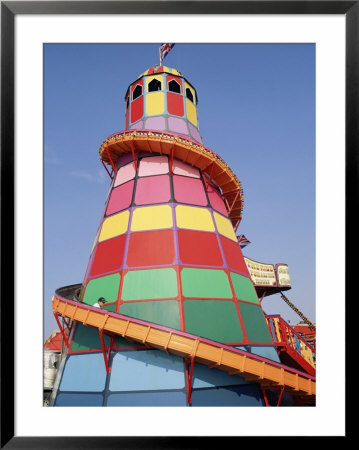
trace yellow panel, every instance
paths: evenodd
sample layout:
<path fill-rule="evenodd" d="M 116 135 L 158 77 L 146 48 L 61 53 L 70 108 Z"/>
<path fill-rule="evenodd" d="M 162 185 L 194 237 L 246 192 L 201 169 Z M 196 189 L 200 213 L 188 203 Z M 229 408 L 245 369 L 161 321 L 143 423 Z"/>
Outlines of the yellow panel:
<path fill-rule="evenodd" d="M 194 101 L 195 99 L 195 92 L 193 88 L 186 82 L 185 83 L 185 89 L 189 88 L 193 96 Z"/>
<path fill-rule="evenodd" d="M 214 216 L 218 232 L 224 236 L 232 240 L 237 242 L 237 239 L 232 225 L 230 220 L 214 212 Z"/>
<path fill-rule="evenodd" d="M 196 108 L 194 104 L 188 99 L 186 97 L 186 107 L 187 117 L 190 122 L 196 126 L 197 126 L 197 117 Z"/>
<path fill-rule="evenodd" d="M 148 76 L 146 79 L 146 92 L 149 92 L 148 87 L 149 83 L 154 79 L 156 79 L 161 82 L 161 88 L 163 91 L 164 84 L 163 75 L 155 75 L 151 76 Z"/>
<path fill-rule="evenodd" d="M 161 229 L 170 228 L 173 226 L 172 213 L 172 208 L 168 205 L 162 205 L 160 206 L 154 206 L 139 208 L 135 209 L 133 213 L 131 227 L 131 231 L 136 231 L 156 229 Z"/>
<path fill-rule="evenodd" d="M 129 215 L 129 211 L 127 210 L 112 216 L 104 220 L 100 234 L 99 241 L 101 241 L 123 234 L 127 231 L 128 227 Z"/>
<path fill-rule="evenodd" d="M 146 94 L 146 114 L 149 115 L 156 115 L 163 114 L 164 112 L 164 93 L 159 91 L 155 92 Z"/>
<path fill-rule="evenodd" d="M 176 214 L 177 226 L 181 228 L 198 230 L 205 231 L 215 231 L 213 221 L 210 213 L 207 209 L 187 206 L 179 205 L 176 208 Z"/>

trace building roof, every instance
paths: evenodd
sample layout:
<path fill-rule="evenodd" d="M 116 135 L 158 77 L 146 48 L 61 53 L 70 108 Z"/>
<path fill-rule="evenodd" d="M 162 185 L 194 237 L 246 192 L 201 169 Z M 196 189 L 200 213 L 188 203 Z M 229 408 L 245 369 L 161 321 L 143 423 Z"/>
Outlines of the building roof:
<path fill-rule="evenodd" d="M 156 65 L 149 68 L 143 73 L 138 76 L 137 79 L 143 77 L 141 76 L 146 76 L 161 73 L 168 73 L 174 75 L 183 77 L 183 75 L 176 69 L 161 65 L 162 66 L 159 66 Z"/>
<path fill-rule="evenodd" d="M 62 341 L 61 338 L 62 338 L 61 334 L 59 330 L 54 330 L 51 334 L 46 341 L 44 345 L 44 349 L 49 350 L 57 351 L 61 352 L 61 345 Z"/>

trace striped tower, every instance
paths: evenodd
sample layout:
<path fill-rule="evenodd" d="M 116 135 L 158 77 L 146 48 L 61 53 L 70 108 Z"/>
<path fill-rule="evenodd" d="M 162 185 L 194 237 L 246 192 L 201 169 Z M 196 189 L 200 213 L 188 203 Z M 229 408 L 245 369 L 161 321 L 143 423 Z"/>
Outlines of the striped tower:
<path fill-rule="evenodd" d="M 197 111 L 198 97 L 192 84 L 178 71 L 164 66 L 156 66 L 147 70 L 130 85 L 125 96 L 125 131 L 112 135 L 103 142 L 99 151 L 101 160 L 112 180 L 79 295 L 82 303 L 92 306 L 101 296 L 106 299 L 106 310 L 232 346 L 279 362 L 264 315 L 235 234 L 241 218 L 243 198 L 240 182 L 225 162 L 215 153 L 204 146 L 199 132 Z M 258 383 L 195 363 L 191 379 L 189 364 L 182 358 L 115 336 L 104 336 L 110 370 L 106 371 L 99 330 L 76 322 L 70 334 L 68 353 L 59 370 L 53 397 L 54 406 L 148 406 L 198 406 L 263 406 L 264 402 Z"/>

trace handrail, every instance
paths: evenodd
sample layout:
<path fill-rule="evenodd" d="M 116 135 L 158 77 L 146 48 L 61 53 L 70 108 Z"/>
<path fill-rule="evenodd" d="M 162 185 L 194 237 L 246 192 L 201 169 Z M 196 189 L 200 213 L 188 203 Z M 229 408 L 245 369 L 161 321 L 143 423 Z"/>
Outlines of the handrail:
<path fill-rule="evenodd" d="M 281 351 L 285 351 L 290 356 L 295 359 L 297 363 L 310 373 L 314 373 L 316 365 L 315 362 L 315 348 L 312 346 L 294 329 L 279 315 L 266 315 L 267 324 L 275 345 L 278 347 L 283 347 Z"/>
<path fill-rule="evenodd" d="M 299 339 L 304 342 L 307 347 L 314 352 L 315 352 L 315 348 L 308 342 L 292 327 L 279 315 L 266 315 L 265 317 L 269 319 L 270 318 L 278 318 L 281 323 L 287 328 L 290 329 L 291 333 L 293 334 Z M 287 343 L 291 344 L 290 343 L 290 342 L 287 338 L 285 341 L 281 341 Z"/>
<path fill-rule="evenodd" d="M 55 294 L 52 305 L 54 313 L 96 328 L 110 335 L 119 335 L 126 339 L 135 341 L 185 358 L 193 358 L 197 362 L 202 363 L 210 367 L 215 367 L 228 373 L 239 375 L 248 381 L 254 381 L 260 383 L 263 388 L 280 386 L 296 395 L 311 397 L 315 395 L 315 377 L 259 356 L 245 352 L 221 343 L 177 330 L 116 313 L 100 310 L 94 307 L 63 298 Z"/>

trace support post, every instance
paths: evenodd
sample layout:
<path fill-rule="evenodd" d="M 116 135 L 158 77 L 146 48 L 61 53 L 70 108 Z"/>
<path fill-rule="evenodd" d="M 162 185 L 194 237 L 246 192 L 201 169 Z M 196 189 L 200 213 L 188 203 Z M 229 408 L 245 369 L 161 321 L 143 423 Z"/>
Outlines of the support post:
<path fill-rule="evenodd" d="M 138 163 L 135 152 L 134 144 L 132 140 L 130 141 L 131 151 L 132 155 L 135 166 L 136 173 L 138 170 Z"/>
<path fill-rule="evenodd" d="M 188 367 L 189 364 L 188 359 L 185 359 L 185 367 L 186 377 L 187 395 L 187 403 L 192 404 L 192 400 L 191 396 L 192 390 L 193 370 L 194 366 L 194 356 L 190 356 L 190 371 Z"/>
<path fill-rule="evenodd" d="M 280 406 L 282 398 L 284 391 L 284 386 L 282 386 L 279 397 L 278 401 L 276 406 Z"/>
<path fill-rule="evenodd" d="M 236 195 L 230 207 L 229 212 L 230 214 L 234 206 L 235 202 L 236 202 L 240 192 L 240 190 L 238 190 Z"/>
<path fill-rule="evenodd" d="M 205 170 L 206 172 L 209 168 L 210 166 L 210 169 L 211 167 L 209 175 L 207 172 L 208 176 L 208 179 L 207 177 L 203 177 L 205 185 L 206 191 L 208 191 L 208 187 L 210 182 L 211 181 L 214 167 L 214 161 L 212 161 L 212 162 Z"/>
<path fill-rule="evenodd" d="M 111 373 L 111 369 L 108 364 L 111 350 L 112 346 L 112 338 L 111 336 L 109 346 L 106 354 L 106 349 L 103 336 L 103 330 L 99 329 L 99 333 L 101 344 L 102 351 L 104 359 L 106 371 L 107 373 Z"/>
<path fill-rule="evenodd" d="M 260 299 L 259 298 L 260 305 L 263 299 L 266 294 L 266 290 L 265 289 Z"/>
<path fill-rule="evenodd" d="M 261 388 L 262 392 L 266 407 L 269 407 L 270 406 L 268 400 L 265 388 L 264 389 L 261 385 Z"/>
<path fill-rule="evenodd" d="M 54 313 L 54 316 L 58 325 L 59 328 L 64 341 L 66 347 L 69 347 L 68 342 L 68 336 L 67 336 L 65 331 L 58 318 L 58 314 L 56 313 Z"/>
<path fill-rule="evenodd" d="M 113 161 L 109 152 L 108 147 L 106 147 L 106 153 L 110 162 L 112 168 L 115 173 L 116 171 L 116 167 Z"/>
<path fill-rule="evenodd" d="M 170 172 L 170 176 L 173 176 L 173 167 L 174 151 L 174 144 L 173 144 L 170 151 L 169 166 Z"/>
<path fill-rule="evenodd" d="M 105 169 L 111 179 L 113 179 L 113 177 L 110 173 L 103 161 L 101 159 L 101 162 Z"/>

